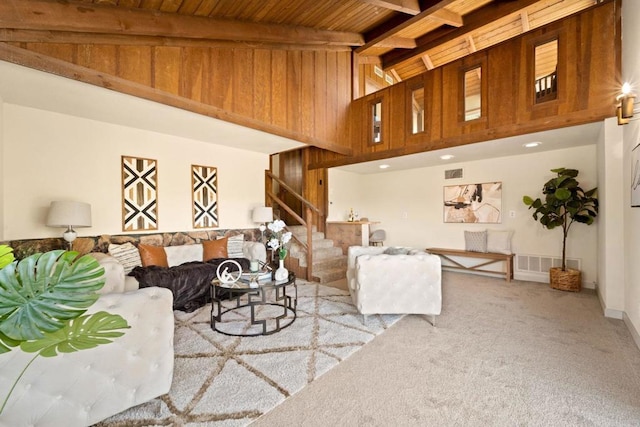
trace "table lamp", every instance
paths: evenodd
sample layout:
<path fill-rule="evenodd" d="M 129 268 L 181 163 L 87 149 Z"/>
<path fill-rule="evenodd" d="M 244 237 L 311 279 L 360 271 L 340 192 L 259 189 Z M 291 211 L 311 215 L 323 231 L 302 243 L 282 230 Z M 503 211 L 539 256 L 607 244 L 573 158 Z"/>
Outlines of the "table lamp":
<path fill-rule="evenodd" d="M 264 233 L 266 229 L 266 223 L 273 221 L 273 211 L 272 207 L 257 207 L 253 209 L 252 216 L 252 221 L 256 223 L 260 223 L 259 229 L 261 232 L 261 239 L 264 243 Z"/>
<path fill-rule="evenodd" d="M 50 206 L 46 222 L 46 225 L 50 227 L 67 227 L 67 229 L 63 234 L 64 240 L 68 242 L 70 251 L 72 248 L 73 242 L 76 238 L 77 234 L 73 227 L 91 227 L 91 205 L 87 203 L 72 201 L 53 201 Z"/>

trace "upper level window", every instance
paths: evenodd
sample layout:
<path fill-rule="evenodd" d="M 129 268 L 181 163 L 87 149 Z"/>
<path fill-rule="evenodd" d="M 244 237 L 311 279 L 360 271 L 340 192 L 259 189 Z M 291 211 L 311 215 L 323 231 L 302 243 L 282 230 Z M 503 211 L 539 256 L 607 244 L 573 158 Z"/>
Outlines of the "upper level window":
<path fill-rule="evenodd" d="M 482 70 L 480 66 L 469 70 L 464 73 L 464 121 L 469 121 L 477 119 L 481 117 L 481 84 Z"/>
<path fill-rule="evenodd" d="M 534 84 L 535 96 L 535 104 L 557 99 L 557 75 L 558 53 L 558 40 L 556 39 L 549 42 L 535 46 L 534 56 L 535 62 L 535 80 Z"/>
<path fill-rule="evenodd" d="M 424 88 L 420 87 L 412 90 L 411 93 L 412 129 L 412 134 L 424 132 L 425 128 L 425 109 Z"/>
<path fill-rule="evenodd" d="M 371 104 L 371 113 L 372 133 L 371 142 L 375 144 L 376 143 L 380 143 L 382 140 L 382 101 L 378 100 Z"/>

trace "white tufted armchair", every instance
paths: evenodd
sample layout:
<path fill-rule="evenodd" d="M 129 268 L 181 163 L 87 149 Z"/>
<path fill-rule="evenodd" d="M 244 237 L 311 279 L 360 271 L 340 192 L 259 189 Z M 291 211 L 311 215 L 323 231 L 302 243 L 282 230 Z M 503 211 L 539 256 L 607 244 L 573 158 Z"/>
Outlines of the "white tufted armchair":
<path fill-rule="evenodd" d="M 105 311 L 125 317 L 131 328 L 113 342 L 90 349 L 56 356 L 51 358 L 37 357 L 17 384 L 0 419 L 0 427 L 15 426 L 88 426 L 117 413 L 168 392 L 172 381 L 174 357 L 173 342 L 174 322 L 171 291 L 152 287 L 124 293 L 110 293 L 101 296 L 88 312 Z M 18 375 L 34 356 L 15 349 L 11 352 L 0 355 L 0 404 Z"/>
<path fill-rule="evenodd" d="M 432 316 L 432 324 L 435 324 L 435 316 L 441 313 L 442 300 L 441 283 L 441 259 L 437 256 L 414 250 L 411 255 L 391 255 L 383 254 L 388 247 L 373 247 L 351 246 L 348 251 L 348 264 L 347 277 L 349 290 L 354 304 L 360 313 L 366 316 L 370 314 L 423 314 Z"/>

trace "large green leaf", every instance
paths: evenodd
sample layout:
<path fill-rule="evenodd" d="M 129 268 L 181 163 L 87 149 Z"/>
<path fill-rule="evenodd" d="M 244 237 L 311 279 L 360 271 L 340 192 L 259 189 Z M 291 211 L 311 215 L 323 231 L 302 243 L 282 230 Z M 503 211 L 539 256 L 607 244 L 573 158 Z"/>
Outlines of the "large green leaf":
<path fill-rule="evenodd" d="M 0 331 L 0 354 L 6 353 L 10 351 L 11 351 L 11 347 L 16 347 L 20 345 L 20 341 L 14 340 L 8 337 L 2 333 Z"/>
<path fill-rule="evenodd" d="M 20 347 L 24 352 L 34 353 L 38 352 L 41 357 L 53 357 L 60 353 L 69 353 L 97 347 L 98 345 L 110 343 L 116 338 L 125 334 L 117 330 L 129 328 L 127 321 L 119 315 L 101 311 L 90 315 L 84 315 L 74 319 L 68 320 L 63 328 L 54 332 L 46 333 L 43 338 L 35 341 L 26 341 L 21 343 Z"/>
<path fill-rule="evenodd" d="M 14 261 L 13 249 L 10 246 L 6 245 L 0 245 L 0 268 L 3 268 Z"/>
<path fill-rule="evenodd" d="M 80 316 L 100 297 L 96 292 L 104 286 L 104 270 L 93 257 L 86 255 L 76 260 L 77 252 L 67 252 L 58 250 L 40 254 L 32 255 L 19 262 L 13 262 L 0 271 L 0 332 L 13 339 L 23 341 L 43 338 L 43 332 L 53 332 L 63 327 L 65 321 Z"/>

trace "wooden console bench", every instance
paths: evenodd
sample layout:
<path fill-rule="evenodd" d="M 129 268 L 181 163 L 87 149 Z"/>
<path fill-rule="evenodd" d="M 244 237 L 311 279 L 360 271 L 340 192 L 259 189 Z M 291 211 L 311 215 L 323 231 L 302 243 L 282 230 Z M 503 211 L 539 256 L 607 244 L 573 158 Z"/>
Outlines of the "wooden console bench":
<path fill-rule="evenodd" d="M 455 265 L 447 265 L 442 267 L 472 271 L 477 271 L 501 275 L 505 276 L 506 281 L 509 282 L 513 279 L 513 254 L 508 254 L 485 252 L 475 252 L 463 250 L 439 248 L 427 248 L 426 251 L 432 254 L 438 255 Z M 459 257 L 485 259 L 488 261 L 470 266 L 466 266 L 449 257 Z M 505 261 L 505 271 L 495 271 L 483 269 L 481 267 Z"/>

